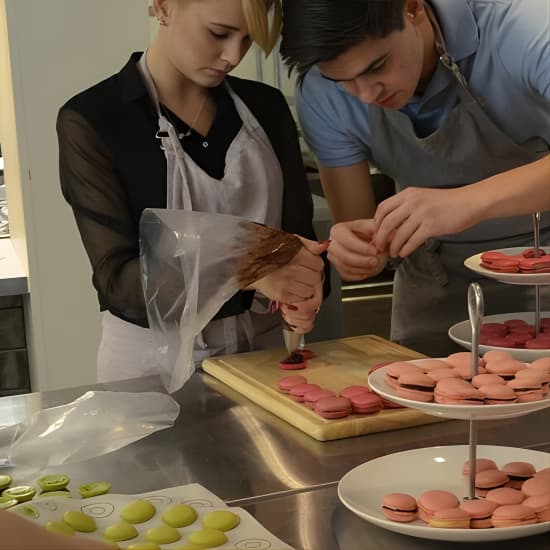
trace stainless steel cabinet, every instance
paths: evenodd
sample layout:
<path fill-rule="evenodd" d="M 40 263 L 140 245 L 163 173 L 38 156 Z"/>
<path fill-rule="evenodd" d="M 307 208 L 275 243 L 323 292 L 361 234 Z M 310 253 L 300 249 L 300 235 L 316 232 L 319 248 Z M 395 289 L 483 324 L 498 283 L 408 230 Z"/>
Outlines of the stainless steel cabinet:
<path fill-rule="evenodd" d="M 21 296 L 0 296 L 0 396 L 30 392 L 30 387 L 28 359 L 26 345 L 23 303 Z"/>

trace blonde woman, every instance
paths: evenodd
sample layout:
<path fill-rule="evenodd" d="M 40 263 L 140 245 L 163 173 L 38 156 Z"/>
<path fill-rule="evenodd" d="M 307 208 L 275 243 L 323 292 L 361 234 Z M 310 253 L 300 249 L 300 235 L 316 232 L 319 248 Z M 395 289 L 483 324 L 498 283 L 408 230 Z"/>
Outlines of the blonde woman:
<path fill-rule="evenodd" d="M 195 360 L 211 355 L 260 349 L 282 344 L 278 315 L 254 313 L 253 302 L 256 293 L 289 305 L 284 311 L 287 320 L 302 332 L 309 331 L 322 298 L 323 262 L 319 255 L 325 247 L 315 241 L 312 225 L 312 202 L 302 163 L 295 124 L 281 92 L 266 85 L 229 76 L 255 41 L 268 55 L 277 40 L 281 24 L 281 0 L 155 0 L 153 5 L 160 27 L 147 52 L 133 54 L 121 71 L 70 99 L 59 111 L 57 126 L 59 144 L 61 185 L 65 198 L 72 207 L 93 271 L 93 279 L 103 317 L 103 336 L 98 355 L 98 381 L 106 381 L 154 374 L 159 360 L 148 326 L 140 274 L 138 223 L 144 208 L 178 208 L 235 215 L 304 236 L 305 247 L 290 265 L 257 282 L 252 290 L 238 293 L 224 305 L 197 340 Z"/>

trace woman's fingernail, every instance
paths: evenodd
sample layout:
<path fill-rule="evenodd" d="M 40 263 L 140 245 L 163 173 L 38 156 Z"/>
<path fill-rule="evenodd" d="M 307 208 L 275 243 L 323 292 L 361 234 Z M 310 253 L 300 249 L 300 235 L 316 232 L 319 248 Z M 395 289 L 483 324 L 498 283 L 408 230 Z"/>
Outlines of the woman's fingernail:
<path fill-rule="evenodd" d="M 287 304 L 287 306 L 286 307 L 292 311 L 297 311 L 298 309 L 299 308 L 291 304 Z"/>

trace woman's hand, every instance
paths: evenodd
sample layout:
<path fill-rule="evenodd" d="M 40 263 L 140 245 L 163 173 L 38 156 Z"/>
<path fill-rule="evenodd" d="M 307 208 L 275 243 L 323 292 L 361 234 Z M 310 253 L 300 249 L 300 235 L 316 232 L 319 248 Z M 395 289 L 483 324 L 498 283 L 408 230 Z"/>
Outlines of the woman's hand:
<path fill-rule="evenodd" d="M 289 263 L 252 284 L 248 288 L 259 291 L 265 296 L 280 303 L 291 304 L 316 299 L 319 292 L 322 300 L 322 286 L 324 275 L 324 262 L 320 256 L 327 248 L 328 242 L 319 243 L 298 236 L 303 243 L 303 247 Z"/>
<path fill-rule="evenodd" d="M 375 235 L 375 225 L 373 220 L 367 219 L 360 219 L 336 224 L 332 228 L 330 234 L 330 244 L 328 250 L 328 258 L 343 279 L 347 281 L 358 281 L 378 275 L 386 265 L 387 255 L 379 250 L 372 242 Z"/>
<path fill-rule="evenodd" d="M 459 232 L 464 230 L 476 223 L 475 212 L 477 206 L 474 200 L 468 201 L 467 187 L 452 189 L 432 189 L 413 187 L 409 187 L 380 203 L 373 218 L 377 229 L 373 243 L 380 249 L 388 249 L 391 257 L 405 257 L 409 255 L 431 237 L 438 237 Z"/>

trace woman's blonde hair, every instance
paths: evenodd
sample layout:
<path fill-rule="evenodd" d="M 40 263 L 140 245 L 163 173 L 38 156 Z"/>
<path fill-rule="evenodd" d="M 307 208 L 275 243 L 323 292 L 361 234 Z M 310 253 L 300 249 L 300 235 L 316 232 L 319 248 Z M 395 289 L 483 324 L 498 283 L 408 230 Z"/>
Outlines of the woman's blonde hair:
<path fill-rule="evenodd" d="M 244 14 L 248 25 L 251 38 L 263 49 L 268 56 L 275 46 L 279 38 L 282 26 L 282 7 L 281 0 L 242 0 Z"/>

